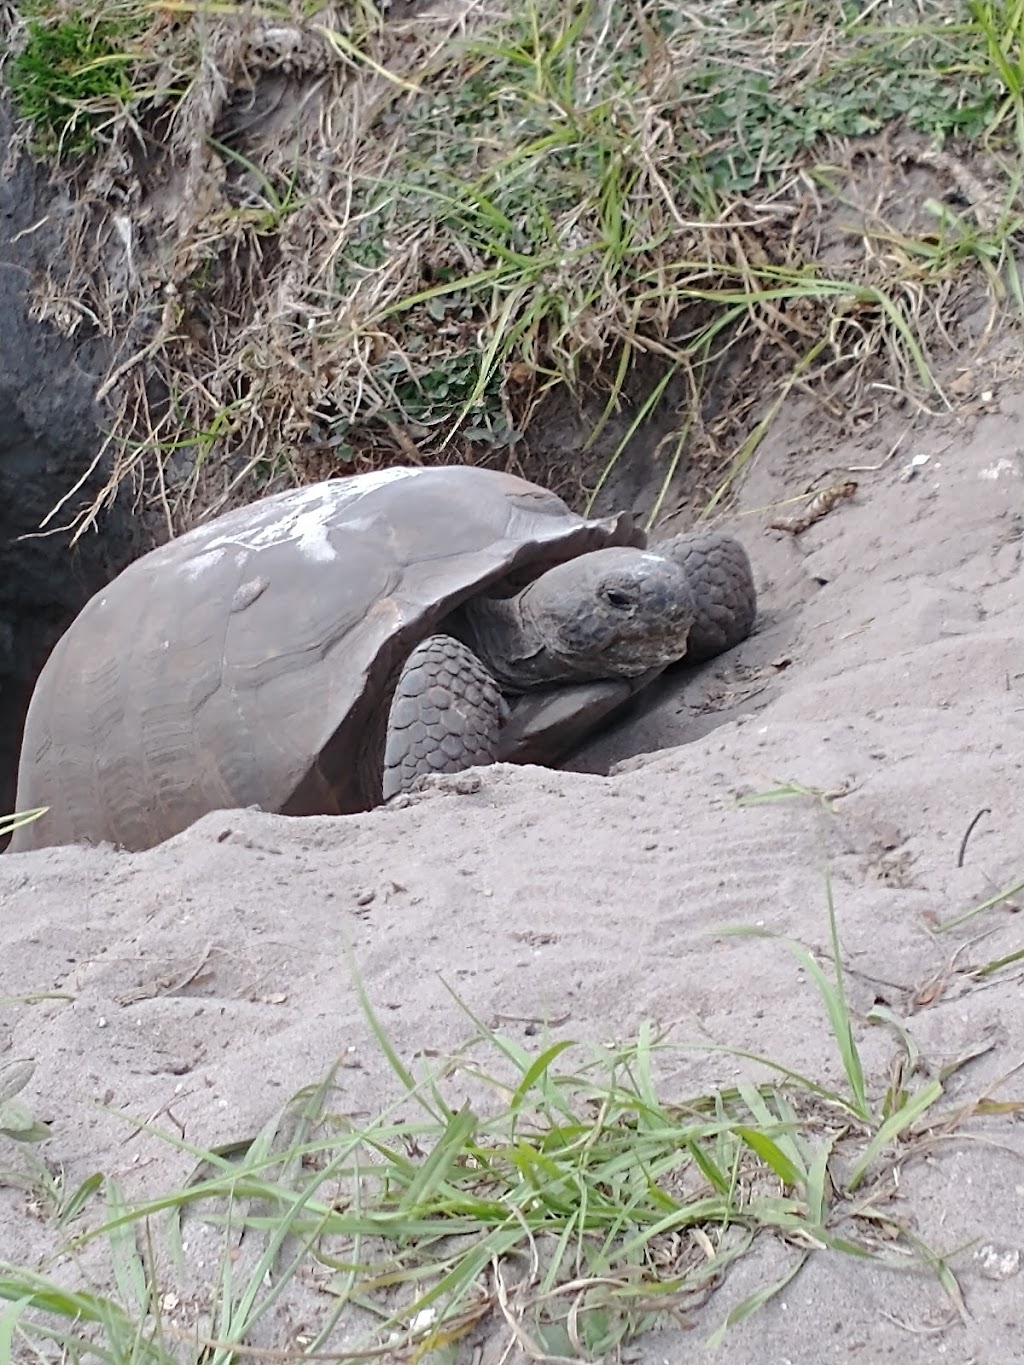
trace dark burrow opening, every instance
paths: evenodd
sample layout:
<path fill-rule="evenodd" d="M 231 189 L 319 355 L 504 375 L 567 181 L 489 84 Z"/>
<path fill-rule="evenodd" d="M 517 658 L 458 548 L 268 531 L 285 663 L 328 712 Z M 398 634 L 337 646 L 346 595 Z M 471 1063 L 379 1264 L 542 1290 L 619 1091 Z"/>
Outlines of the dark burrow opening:
<path fill-rule="evenodd" d="M 53 449 L 34 432 L 19 410 L 18 395 L 0 382 L 0 717 L 0 815 L 14 811 L 18 756 L 25 715 L 34 683 L 53 645 L 91 595 L 109 581 L 136 553 L 134 529 L 129 516 L 119 509 L 104 519 L 106 523 L 71 549 L 68 534 L 38 535 L 41 521 L 67 490 L 69 473 L 63 451 Z"/>
<path fill-rule="evenodd" d="M 67 190 L 42 167 L 14 151 L 11 116 L 5 101 L 0 100 L 0 369 L 0 816 L 14 809 L 18 757 L 25 714 L 35 680 L 55 642 L 87 600 L 146 546 L 146 530 L 135 522 L 130 503 L 118 501 L 73 548 L 67 531 L 38 535 L 42 522 L 76 485 L 95 460 L 103 437 L 94 395 L 110 365 L 110 343 L 82 318 L 70 337 L 38 318 L 38 294 L 64 258 L 64 229 L 72 207 Z M 66 521 L 102 486 L 103 470 L 97 469 L 95 479 L 70 498 L 64 516 L 55 517 L 54 526 Z"/>

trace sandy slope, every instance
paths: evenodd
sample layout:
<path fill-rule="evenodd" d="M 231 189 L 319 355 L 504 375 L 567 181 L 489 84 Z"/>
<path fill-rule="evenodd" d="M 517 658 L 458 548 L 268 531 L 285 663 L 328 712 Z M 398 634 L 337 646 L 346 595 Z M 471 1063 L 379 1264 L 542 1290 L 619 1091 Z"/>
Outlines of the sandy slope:
<path fill-rule="evenodd" d="M 763 600 L 759 631 L 745 645 L 690 679 L 670 679 L 646 708 L 580 756 L 575 773 L 493 768 L 472 783 L 448 782 L 404 806 L 338 822 L 220 813 L 144 856 L 68 849 L 0 858 L 0 997 L 59 989 L 73 999 L 0 1010 L 0 1057 L 34 1057 L 38 1068 L 26 1098 L 56 1129 L 45 1151 L 75 1181 L 98 1168 L 118 1175 L 128 1190 L 153 1189 L 188 1172 L 190 1162 L 96 1106 L 179 1125 L 190 1140 L 206 1144 L 251 1133 L 297 1088 L 346 1056 L 344 1104 L 351 1113 L 378 1107 L 396 1089 L 371 1043 L 344 964 L 347 944 L 400 1052 L 454 1048 L 468 1032 L 445 981 L 478 1013 L 527 1041 L 546 1018 L 556 1036 L 609 1041 L 653 1018 L 681 1041 L 719 1041 L 759 1050 L 824 1080 L 840 1076 L 818 997 L 783 948 L 715 932 L 730 924 L 757 924 L 823 950 L 827 941 L 822 859 L 831 866 L 853 1004 L 861 1017 L 878 1001 L 909 1021 L 930 1071 L 986 1043 L 990 1049 L 949 1080 L 949 1102 L 967 1102 L 1024 1060 L 1021 973 L 1012 968 L 978 983 L 964 971 L 1022 947 L 1020 922 L 1004 905 L 943 936 L 932 926 L 1022 876 L 1022 494 L 1024 466 L 1017 435 L 1024 399 L 1009 396 L 979 420 L 920 423 L 881 470 L 857 474 L 861 491 L 797 541 L 764 529 L 761 508 L 835 469 L 879 463 L 902 429 L 897 426 L 827 455 L 813 449 L 805 411 L 795 407 L 748 481 L 736 526 L 750 547 Z M 643 1340 L 631 1359 L 688 1362 L 1022 1361 L 1019 1273 L 995 1278 L 977 1247 L 1024 1253 L 1024 1139 L 1012 1114 L 981 1120 L 902 1171 L 899 1216 L 943 1253 L 979 1239 L 954 1258 L 969 1316 L 960 1322 L 933 1278 L 821 1255 L 763 1312 L 735 1328 L 714 1357 L 702 1345 L 730 1306 L 788 1265 L 793 1250 L 765 1240 L 693 1318 L 693 1330 L 667 1329 Z M 54 1229 L 28 1212 L 20 1191 L 0 1189 L 0 1254 L 32 1264 L 53 1247 Z M 809 802 L 741 807 L 734 798 L 790 781 L 838 794 L 833 817 Z M 739 1063 L 695 1053 L 670 1078 L 680 1096 L 730 1081 Z M 873 1089 L 882 1089 L 896 1047 L 888 1029 L 862 1024 L 858 1036 Z M 500 1360 L 506 1337 L 498 1331 L 482 1344 L 482 1360 Z M 284 1346 L 294 1315 L 283 1315 L 267 1342 Z M 985 807 L 962 861 L 957 852 L 967 825 Z M 1021 1096 L 1018 1075 L 994 1090 L 1002 1100 Z M 912 480 L 901 476 L 912 454 L 930 455 Z"/>

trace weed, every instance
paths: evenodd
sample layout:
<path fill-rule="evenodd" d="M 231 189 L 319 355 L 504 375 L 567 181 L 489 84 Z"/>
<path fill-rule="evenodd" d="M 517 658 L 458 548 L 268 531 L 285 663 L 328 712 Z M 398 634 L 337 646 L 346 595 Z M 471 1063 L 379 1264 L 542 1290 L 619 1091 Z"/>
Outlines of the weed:
<path fill-rule="evenodd" d="M 22 1061 L 7 1062 L 0 1069 L 0 1136 L 23 1143 L 35 1143 L 45 1140 L 51 1133 L 47 1125 L 33 1118 L 31 1112 L 19 1096 L 31 1078 L 34 1068 L 32 1062 Z"/>
<path fill-rule="evenodd" d="M 1018 880 L 1009 886 L 988 897 L 978 904 L 959 914 L 937 925 L 937 932 L 943 933 L 959 928 L 979 914 L 1008 902 L 1024 889 L 1024 880 Z"/>
<path fill-rule="evenodd" d="M 789 944 L 822 997 L 846 1084 L 825 1085 L 766 1058 L 721 1048 L 777 1075 L 668 1103 L 658 1078 L 682 1051 L 646 1024 L 629 1044 L 601 1047 L 544 1039 L 535 1051 L 492 1029 L 456 1001 L 473 1025 L 472 1037 L 456 1054 L 418 1073 L 400 1057 L 357 981 L 364 1011 L 396 1083 L 397 1096 L 368 1123 L 357 1124 L 335 1111 L 336 1074 L 302 1091 L 253 1139 L 207 1151 L 143 1125 L 199 1163 L 189 1184 L 140 1201 L 127 1201 L 114 1182 L 94 1177 L 60 1201 L 73 1255 L 97 1243 L 107 1245 L 114 1288 L 108 1296 L 72 1290 L 24 1267 L 0 1266 L 0 1334 L 26 1344 L 48 1340 L 76 1361 L 92 1346 L 102 1359 L 172 1362 L 230 1358 L 299 1281 L 321 1286 L 320 1315 L 307 1321 L 301 1346 L 311 1354 L 342 1350 L 351 1358 L 410 1351 L 418 1358 L 450 1349 L 485 1319 L 536 1356 L 604 1358 L 660 1319 L 681 1318 L 761 1236 L 779 1237 L 797 1252 L 783 1276 L 736 1305 L 713 1335 L 713 1342 L 781 1290 L 812 1254 L 833 1251 L 887 1263 L 895 1249 L 933 1270 L 956 1302 L 957 1284 L 943 1258 L 917 1241 L 885 1207 L 917 1138 L 950 1116 L 931 1114 L 944 1095 L 941 1078 L 875 1101 L 862 1070 L 837 955 L 831 979 L 802 945 Z M 217 1239 L 220 1271 L 192 1283 L 181 1259 L 173 1282 L 164 1251 L 196 1240 L 198 1220 Z M 832 897 L 828 899 L 833 952 L 839 948 Z M 902 1026 L 896 1034 L 912 1059 L 914 1043 Z"/>

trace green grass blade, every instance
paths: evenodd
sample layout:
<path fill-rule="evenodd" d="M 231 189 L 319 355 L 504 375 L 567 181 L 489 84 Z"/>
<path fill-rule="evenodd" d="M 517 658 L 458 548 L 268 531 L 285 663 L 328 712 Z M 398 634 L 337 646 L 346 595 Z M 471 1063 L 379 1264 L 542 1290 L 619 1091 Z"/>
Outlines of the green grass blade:
<path fill-rule="evenodd" d="M 402 1214 L 426 1206 L 437 1196 L 456 1164 L 463 1159 L 476 1131 L 477 1121 L 472 1111 L 467 1108 L 456 1114 L 446 1126 L 438 1142 L 428 1157 L 418 1168 L 415 1178 L 408 1187 L 399 1205 L 398 1212 Z"/>
<path fill-rule="evenodd" d="M 729 1328 L 747 1319 L 788 1286 L 804 1266 L 810 1253 L 806 1252 L 798 1257 L 794 1265 L 778 1280 L 756 1291 L 731 1310 L 722 1323 L 708 1339 L 708 1347 L 713 1350 L 721 1346 L 728 1332 Z"/>
<path fill-rule="evenodd" d="M 922 1089 L 883 1123 L 850 1169 L 847 1184 L 848 1191 L 852 1192 L 857 1188 L 870 1165 L 884 1149 L 892 1143 L 924 1113 L 938 1101 L 944 1092 L 940 1081 L 933 1081 Z"/>
<path fill-rule="evenodd" d="M 803 1185 L 805 1177 L 804 1172 L 795 1165 L 776 1142 L 763 1132 L 743 1125 L 738 1125 L 736 1129 L 737 1134 L 761 1160 L 765 1162 L 786 1185 L 798 1188 Z"/>

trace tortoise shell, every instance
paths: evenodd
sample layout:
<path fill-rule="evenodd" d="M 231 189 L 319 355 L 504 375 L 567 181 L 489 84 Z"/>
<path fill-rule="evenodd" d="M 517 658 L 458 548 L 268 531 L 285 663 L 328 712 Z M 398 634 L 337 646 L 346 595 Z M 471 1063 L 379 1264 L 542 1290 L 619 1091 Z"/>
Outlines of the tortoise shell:
<path fill-rule="evenodd" d="M 344 814 L 366 809 L 380 801 L 380 765 L 390 690 L 409 652 L 460 603 L 479 592 L 511 590 L 557 563 L 607 545 L 643 545 L 646 539 L 627 513 L 603 520 L 581 518 L 550 492 L 509 474 L 471 466 L 398 468 L 332 480 L 271 496 L 211 520 L 139 558 L 90 600 L 54 649 L 37 682 L 28 711 L 19 770 L 17 810 L 49 806 L 47 814 L 14 834 L 12 851 L 65 843 L 106 841 L 136 851 L 158 843 L 212 810 L 253 806 L 288 814 Z"/>

